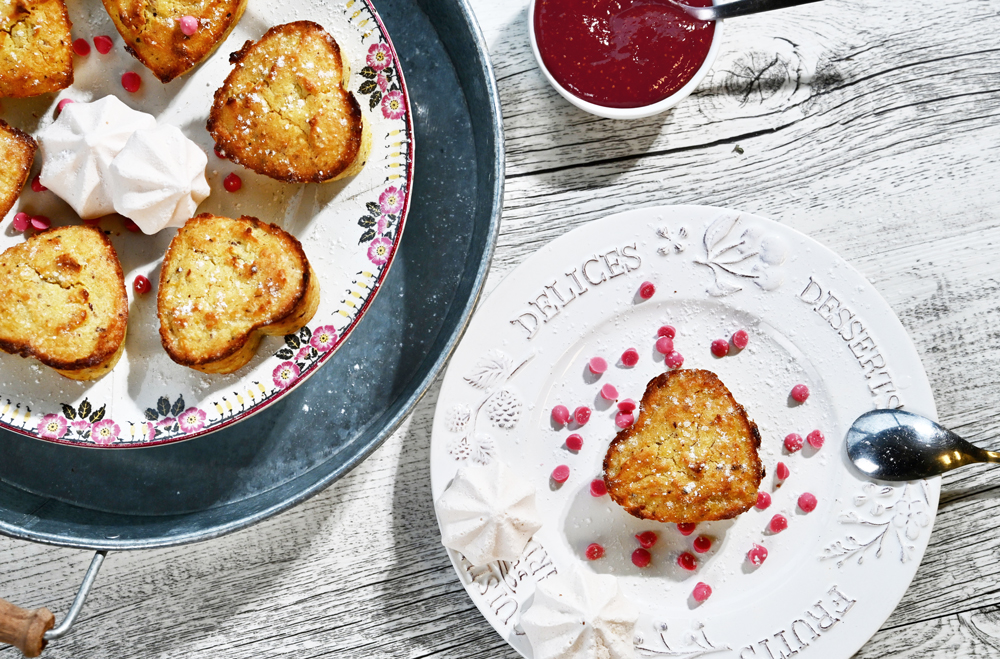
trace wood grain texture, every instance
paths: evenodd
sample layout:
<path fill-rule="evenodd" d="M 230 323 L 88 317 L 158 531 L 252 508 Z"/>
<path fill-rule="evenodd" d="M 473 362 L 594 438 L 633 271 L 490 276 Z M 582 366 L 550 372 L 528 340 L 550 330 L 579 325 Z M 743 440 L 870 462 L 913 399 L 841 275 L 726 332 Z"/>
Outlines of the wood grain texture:
<path fill-rule="evenodd" d="M 526 32 L 527 1 L 472 0 L 494 58 L 504 112 L 508 161 L 507 189 L 500 241 L 486 291 L 542 245 L 584 223 L 627 208 L 680 203 L 733 207 L 773 218 L 818 239 L 861 270 L 884 296 L 913 338 L 932 384 L 941 421 L 981 446 L 1000 450 L 1000 256 L 1000 47 L 993 36 L 1000 30 L 1000 0 L 882 3 L 871 0 L 836 0 L 727 22 L 718 61 L 697 93 L 666 115 L 633 122 L 611 122 L 579 112 L 550 89 L 533 61 Z M 428 471 L 429 432 L 438 386 L 434 387 L 403 428 L 363 464 L 325 493 L 281 516 L 234 535 L 191 547 L 110 556 L 76 630 L 46 651 L 51 658 L 118 656 L 251 658 L 264 657 L 517 657 L 481 617 L 459 584 L 442 549 L 430 499 Z M 1000 657 L 1000 535 L 994 531 L 1000 511 L 997 471 L 973 467 L 946 476 L 936 525 L 923 563 L 898 609 L 857 657 L 967 658 Z M 90 560 L 89 554 L 0 539 L 0 595 L 23 607 L 49 606 L 61 619 Z M 15 659 L 8 648 L 0 659 Z"/>

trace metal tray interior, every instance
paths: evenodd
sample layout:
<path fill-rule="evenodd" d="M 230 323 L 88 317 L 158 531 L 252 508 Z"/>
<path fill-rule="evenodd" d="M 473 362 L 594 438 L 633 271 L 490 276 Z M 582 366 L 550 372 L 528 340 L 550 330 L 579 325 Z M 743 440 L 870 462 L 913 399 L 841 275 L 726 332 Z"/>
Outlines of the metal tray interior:
<path fill-rule="evenodd" d="M 443 366 L 464 329 L 482 287 L 495 244 L 502 204 L 503 142 L 499 101 L 485 45 L 465 0 L 378 0 L 377 7 L 398 51 L 411 96 L 416 142 L 412 205 L 400 253 L 373 307 L 343 347 L 316 375 L 283 400 L 249 420 L 208 436 L 175 445 L 127 451 L 99 451 L 54 445 L 0 431 L 0 533 L 39 542 L 93 549 L 140 549 L 209 539 L 251 524 L 294 505 L 334 482 L 378 447 L 406 416 Z"/>

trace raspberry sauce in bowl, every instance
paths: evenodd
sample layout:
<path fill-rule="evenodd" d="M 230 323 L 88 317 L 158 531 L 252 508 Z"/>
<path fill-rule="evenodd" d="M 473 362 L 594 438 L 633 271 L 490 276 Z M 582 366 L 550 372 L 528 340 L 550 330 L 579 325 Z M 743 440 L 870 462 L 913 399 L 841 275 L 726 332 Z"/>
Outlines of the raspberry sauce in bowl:
<path fill-rule="evenodd" d="M 529 30 L 533 49 L 540 66 L 552 85 L 574 105 L 599 116 L 616 119 L 647 117 L 668 109 L 691 93 L 707 72 L 716 54 L 721 24 L 693 19 L 668 0 L 533 0 L 529 13 Z M 712 0 L 684 0 L 693 6 L 708 6 Z"/>

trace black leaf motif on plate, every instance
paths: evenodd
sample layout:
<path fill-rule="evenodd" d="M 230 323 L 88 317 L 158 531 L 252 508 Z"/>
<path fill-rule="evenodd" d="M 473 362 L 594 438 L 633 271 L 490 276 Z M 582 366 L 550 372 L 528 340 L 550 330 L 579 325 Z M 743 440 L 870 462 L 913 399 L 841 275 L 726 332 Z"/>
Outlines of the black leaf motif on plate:
<path fill-rule="evenodd" d="M 310 329 L 306 326 L 305 326 L 299 331 L 299 335 L 303 343 L 308 343 L 312 337 L 312 333 Z"/>
<path fill-rule="evenodd" d="M 293 334 L 289 334 L 284 337 L 287 346 L 294 350 L 298 349 L 302 345 L 297 335 Z"/>
<path fill-rule="evenodd" d="M 67 419 L 72 420 L 76 419 L 77 414 L 75 409 L 71 406 L 66 404 L 62 404 L 62 409 L 64 415 Z"/>
<path fill-rule="evenodd" d="M 370 216 L 364 216 L 359 219 L 358 223 L 360 227 L 369 228 L 374 227 L 377 223 L 376 219 Z"/>
<path fill-rule="evenodd" d="M 159 416 L 157 410 L 151 408 L 147 408 L 144 413 L 145 416 L 148 421 L 155 421 Z"/>
<path fill-rule="evenodd" d="M 366 95 L 371 93 L 377 89 L 377 83 L 372 80 L 367 80 L 362 83 L 359 89 L 359 92 Z"/>
<path fill-rule="evenodd" d="M 369 102 L 370 110 L 374 110 L 379 103 L 382 99 L 382 95 L 380 91 L 375 91 L 372 95 Z"/>
<path fill-rule="evenodd" d="M 366 66 L 359 72 L 362 76 L 368 79 L 373 79 L 377 77 L 377 72 L 370 66 Z"/>
<path fill-rule="evenodd" d="M 359 244 L 368 242 L 374 239 L 376 235 L 375 229 L 367 229 L 362 235 L 359 241 Z"/>
<path fill-rule="evenodd" d="M 157 410 L 160 415 L 166 417 L 170 415 L 171 408 L 171 404 L 168 398 L 162 395 L 158 400 L 157 405 Z"/>
<path fill-rule="evenodd" d="M 376 216 L 381 213 L 381 208 L 379 203 L 370 201 L 366 203 L 366 207 L 369 213 Z"/>
<path fill-rule="evenodd" d="M 280 359 L 287 360 L 292 358 L 295 352 L 291 349 L 286 347 L 281 349 L 276 353 L 276 357 Z"/>
<path fill-rule="evenodd" d="M 87 398 L 83 400 L 78 408 L 79 416 L 85 419 L 90 415 L 92 410 L 92 406 Z"/>
<path fill-rule="evenodd" d="M 175 402 L 171 409 L 172 416 L 178 416 L 186 409 L 185 402 L 181 394 Z"/>
<path fill-rule="evenodd" d="M 90 420 L 92 423 L 96 423 L 103 419 L 105 415 L 106 406 L 101 405 L 102 407 L 96 411 L 90 416 Z"/>

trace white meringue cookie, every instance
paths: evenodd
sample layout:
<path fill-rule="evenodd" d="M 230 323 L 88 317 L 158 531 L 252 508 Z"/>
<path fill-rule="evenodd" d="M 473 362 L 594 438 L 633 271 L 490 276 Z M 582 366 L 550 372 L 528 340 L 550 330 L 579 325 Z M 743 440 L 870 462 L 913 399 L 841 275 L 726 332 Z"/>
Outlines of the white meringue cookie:
<path fill-rule="evenodd" d="M 56 121 L 43 131 L 40 136 L 43 163 L 40 182 L 70 205 L 84 219 L 97 218 L 114 212 L 114 206 L 107 182 L 110 164 L 136 130 L 154 128 L 157 122 L 153 116 L 130 108 L 113 95 L 90 103 L 73 103 L 65 106 Z"/>
<path fill-rule="evenodd" d="M 534 659 L 632 659 L 636 656 L 633 642 L 635 626 L 639 616 L 639 609 L 621 594 L 616 577 L 609 575 L 600 575 L 577 567 L 569 576 L 561 574 L 545 579 L 537 585 L 532 604 L 521 616 L 520 623 L 531 645 Z"/>
<path fill-rule="evenodd" d="M 482 565 L 499 560 L 513 561 L 519 558 L 530 538 L 542 525 L 535 503 L 535 487 L 519 477 L 504 464 L 496 459 L 486 466 L 468 466 L 461 468 L 436 505 L 442 532 L 442 543 L 447 547 L 460 552 L 474 565 Z"/>
<path fill-rule="evenodd" d="M 109 182 L 115 211 L 135 222 L 145 234 L 152 235 L 166 227 L 180 227 L 193 216 L 197 207 L 211 192 L 205 173 L 208 160 L 206 154 L 177 128 L 168 124 L 150 129 L 137 129 L 111 164 Z"/>

